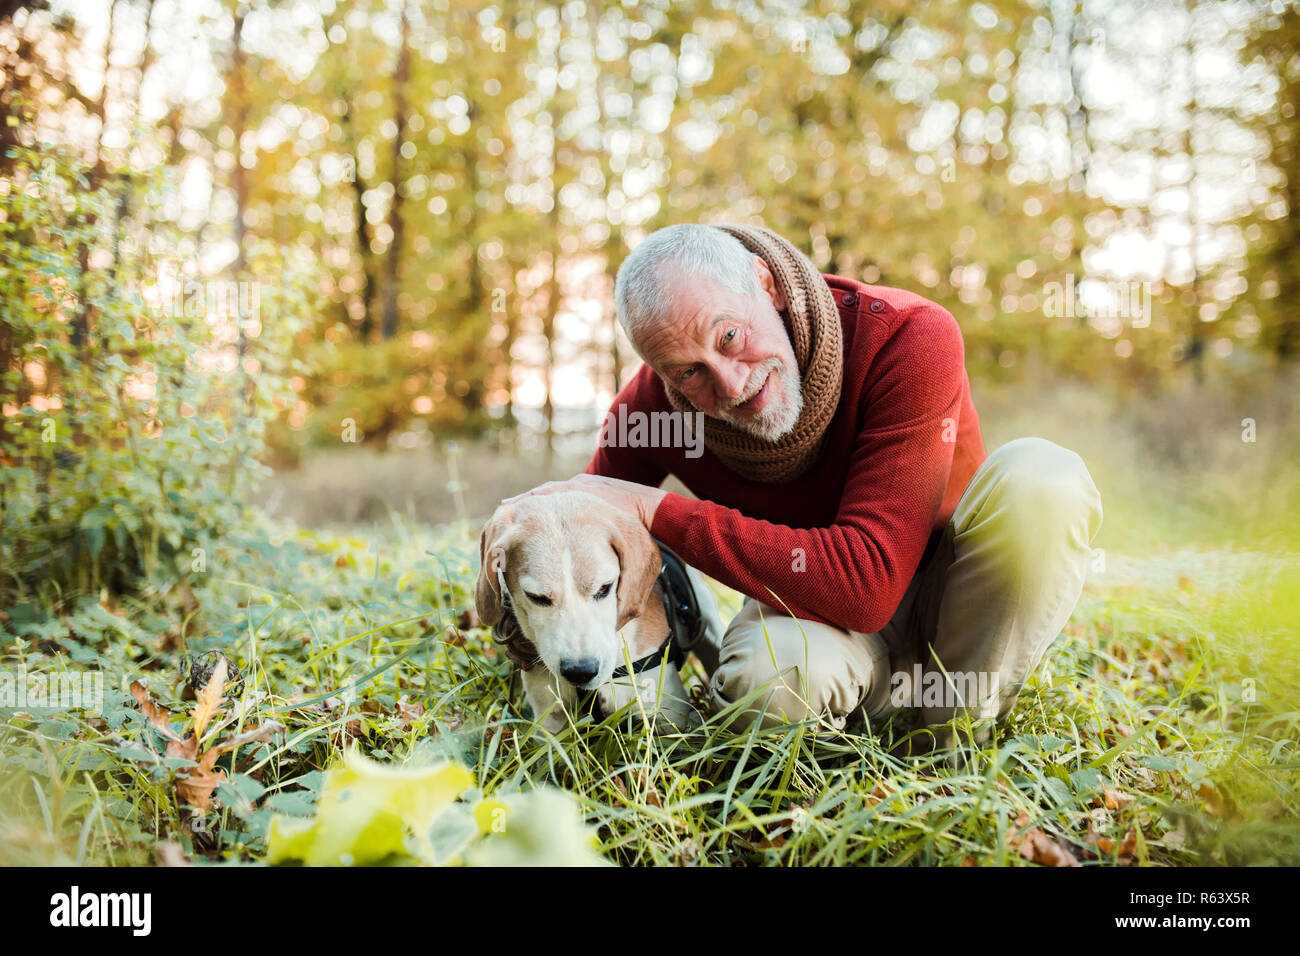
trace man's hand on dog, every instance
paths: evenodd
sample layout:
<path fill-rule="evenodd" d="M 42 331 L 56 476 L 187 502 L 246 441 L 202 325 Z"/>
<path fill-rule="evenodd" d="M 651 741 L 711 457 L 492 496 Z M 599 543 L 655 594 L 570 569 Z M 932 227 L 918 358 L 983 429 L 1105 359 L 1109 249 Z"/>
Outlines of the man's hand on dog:
<path fill-rule="evenodd" d="M 527 492 L 501 500 L 504 505 L 528 495 L 537 495 L 568 491 L 581 491 L 597 495 L 617 507 L 637 515 L 647 529 L 651 528 L 659 504 L 667 491 L 623 480 L 587 474 L 579 474 L 570 479 L 543 483 Z"/>

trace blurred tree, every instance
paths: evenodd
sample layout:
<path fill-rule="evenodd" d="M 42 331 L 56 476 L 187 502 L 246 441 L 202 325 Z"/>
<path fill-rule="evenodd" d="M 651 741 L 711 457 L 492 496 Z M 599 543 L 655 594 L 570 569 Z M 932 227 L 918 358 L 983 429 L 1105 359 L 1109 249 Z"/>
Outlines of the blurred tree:
<path fill-rule="evenodd" d="M 1257 237 L 1249 258 L 1251 301 L 1259 315 L 1261 343 L 1279 360 L 1290 362 L 1300 358 L 1300 313 L 1294 304 L 1300 300 L 1300 14 L 1293 3 L 1286 3 L 1280 13 L 1272 12 L 1259 19 L 1241 53 L 1242 65 L 1262 65 L 1267 71 L 1268 83 L 1267 108 L 1259 109 L 1249 118 L 1263 131 L 1267 162 L 1259 165 L 1276 176 L 1246 220 L 1247 235 Z M 1256 169 L 1253 160 L 1247 171 Z"/>

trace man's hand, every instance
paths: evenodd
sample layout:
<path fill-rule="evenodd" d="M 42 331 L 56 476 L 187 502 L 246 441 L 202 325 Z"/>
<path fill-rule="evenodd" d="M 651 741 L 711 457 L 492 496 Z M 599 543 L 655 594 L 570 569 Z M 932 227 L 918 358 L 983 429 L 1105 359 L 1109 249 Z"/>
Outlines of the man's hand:
<path fill-rule="evenodd" d="M 512 502 L 527 495 L 548 494 L 565 491 L 582 491 L 599 496 L 613 505 L 638 516 L 647 529 L 651 528 L 659 504 L 667 493 L 665 490 L 618 479 L 586 474 L 580 474 L 568 480 L 547 482 L 522 494 L 503 499 L 502 504 Z"/>

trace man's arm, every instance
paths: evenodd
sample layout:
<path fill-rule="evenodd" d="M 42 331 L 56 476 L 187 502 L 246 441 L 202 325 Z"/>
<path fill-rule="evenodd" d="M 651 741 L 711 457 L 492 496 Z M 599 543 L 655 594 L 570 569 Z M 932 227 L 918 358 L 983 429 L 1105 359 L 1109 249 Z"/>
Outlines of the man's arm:
<path fill-rule="evenodd" d="M 801 617 L 860 632 L 878 632 L 891 618 L 919 565 L 944 496 L 952 463 L 964 377 L 964 351 L 959 328 L 950 314 L 935 306 L 902 319 L 892 338 L 882 346 L 872 365 L 872 383 L 864 392 L 863 419 L 837 514 L 829 528 L 799 529 L 747 517 L 738 510 L 669 493 L 658 503 L 651 533 L 704 573 L 750 596 Z"/>

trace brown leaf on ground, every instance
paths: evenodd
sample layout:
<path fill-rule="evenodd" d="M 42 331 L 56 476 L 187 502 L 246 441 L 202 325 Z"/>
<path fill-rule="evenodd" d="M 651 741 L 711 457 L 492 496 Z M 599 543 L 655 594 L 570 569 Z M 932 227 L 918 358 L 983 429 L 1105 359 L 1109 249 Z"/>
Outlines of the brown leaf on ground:
<path fill-rule="evenodd" d="M 136 680 L 130 686 L 130 692 L 150 726 L 157 730 L 170 740 L 177 741 L 181 739 L 171 726 L 170 719 L 173 715 L 171 711 L 160 704 L 148 692 L 144 681 Z"/>
<path fill-rule="evenodd" d="M 645 769 L 636 769 L 633 774 L 633 781 L 637 789 L 641 792 L 643 800 L 647 805 L 659 808 L 663 806 L 662 799 L 649 774 Z"/>
<path fill-rule="evenodd" d="M 423 715 L 425 711 L 423 704 L 410 702 L 404 694 L 397 702 L 397 711 L 402 731 L 409 731 L 415 719 Z"/>
<path fill-rule="evenodd" d="M 513 728 L 502 728 L 495 726 L 488 726 L 484 731 L 485 742 L 491 740 L 500 732 L 500 741 L 502 746 L 508 745 L 514 739 L 514 732 Z"/>
<path fill-rule="evenodd" d="M 459 647 L 465 645 L 465 639 L 462 633 L 455 627 L 450 625 L 444 630 L 443 643 L 455 647 Z"/>
<path fill-rule="evenodd" d="M 961 861 L 959 865 L 960 867 L 967 868 L 976 866 L 976 861 L 973 855 L 966 855 Z"/>
<path fill-rule="evenodd" d="M 1207 811 L 1213 815 L 1225 819 L 1239 818 L 1240 814 L 1236 801 L 1228 794 L 1217 788 L 1214 784 L 1207 781 L 1201 784 L 1197 790 L 1197 794 L 1204 803 Z"/>
<path fill-rule="evenodd" d="M 346 748 L 350 741 L 360 739 L 363 735 L 364 729 L 359 719 L 352 718 L 342 725 L 333 729 L 330 733 L 331 739 L 335 746 L 341 748 Z"/>
<path fill-rule="evenodd" d="M 882 780 L 878 782 L 865 799 L 867 806 L 874 807 L 891 797 L 896 791 L 891 785 Z"/>
<path fill-rule="evenodd" d="M 1121 810 L 1126 808 L 1132 804 L 1135 800 L 1134 796 L 1112 787 L 1108 786 L 1103 786 L 1103 791 L 1102 800 L 1106 809 L 1113 810 Z"/>
<path fill-rule="evenodd" d="M 206 685 L 198 697 L 192 713 L 192 734 L 196 739 L 201 740 L 210 720 L 216 712 L 222 698 L 227 672 L 226 659 L 223 657 L 218 660 Z"/>
<path fill-rule="evenodd" d="M 467 630 L 480 626 L 480 621 L 476 609 L 471 606 L 462 612 L 459 618 L 458 623 L 461 630 Z"/>
<path fill-rule="evenodd" d="M 1025 811 L 1021 811 L 1006 835 L 1008 845 L 1017 849 L 1020 855 L 1026 859 L 1045 866 L 1059 867 L 1080 866 L 1079 862 L 1068 849 L 1036 827 L 1029 826 L 1029 814 Z"/>
<path fill-rule="evenodd" d="M 260 726 L 237 735 L 225 738 L 214 745 L 205 755 L 205 760 L 209 754 L 213 756 L 253 743 L 270 741 L 278 734 L 282 734 L 286 731 L 284 725 L 274 720 L 265 722 Z"/>
<path fill-rule="evenodd" d="M 176 787 L 178 795 L 183 802 L 205 812 L 212 808 L 212 794 L 218 784 L 226 778 L 224 770 L 213 771 L 206 755 L 199 767 L 181 769 L 177 774 Z M 217 755 L 215 752 L 208 752 L 214 761 Z"/>
<path fill-rule="evenodd" d="M 625 801 L 630 801 L 630 799 L 627 788 L 622 779 L 621 775 L 615 774 L 611 779 L 611 783 Z"/>
<path fill-rule="evenodd" d="M 191 735 L 183 739 L 177 738 L 167 743 L 165 753 L 166 757 L 173 757 L 191 760 L 197 760 L 198 752 L 198 741 Z"/>
<path fill-rule="evenodd" d="M 1090 857 L 1098 859 L 1113 860 L 1120 865 L 1126 866 L 1133 864 L 1136 848 L 1136 830 L 1131 827 L 1117 848 L 1113 839 L 1102 835 L 1089 820 L 1088 829 L 1083 842 L 1094 850 Z"/>

